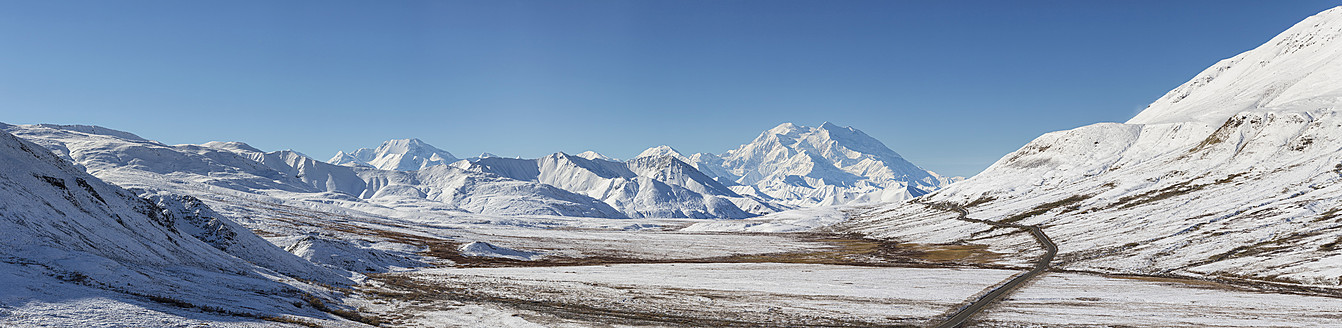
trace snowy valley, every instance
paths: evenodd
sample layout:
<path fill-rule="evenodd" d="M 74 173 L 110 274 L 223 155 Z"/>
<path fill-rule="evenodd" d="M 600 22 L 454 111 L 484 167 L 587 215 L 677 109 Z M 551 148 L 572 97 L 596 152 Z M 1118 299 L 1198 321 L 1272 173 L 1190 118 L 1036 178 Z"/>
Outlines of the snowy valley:
<path fill-rule="evenodd" d="M 592 151 L 516 159 L 488 154 L 463 159 L 418 139 L 398 139 L 316 160 L 293 150 L 264 151 L 240 142 L 169 145 L 125 131 L 86 125 L 0 125 L 0 312 L 0 326 L 228 326 L 435 327 L 938 326 L 976 304 L 986 304 L 965 326 L 1330 326 L 1342 319 L 1342 98 L 1342 6 L 1306 19 L 1261 46 L 1216 64 L 1160 98 L 1126 123 L 1102 123 L 1044 134 L 971 178 L 946 177 L 920 167 L 857 128 L 825 123 L 812 127 L 783 123 L 732 150 L 686 155 L 669 146 L 654 147 L 623 161 Z M 986 299 L 1004 285 L 1007 297 Z M 1039 277 L 1023 273 L 1041 267 Z"/>

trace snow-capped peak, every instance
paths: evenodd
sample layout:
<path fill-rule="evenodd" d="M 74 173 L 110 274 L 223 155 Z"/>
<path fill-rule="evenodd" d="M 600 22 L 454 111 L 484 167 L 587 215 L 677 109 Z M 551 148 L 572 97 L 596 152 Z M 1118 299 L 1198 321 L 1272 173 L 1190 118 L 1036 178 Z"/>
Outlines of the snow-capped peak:
<path fill-rule="evenodd" d="M 1307 18 L 1259 47 L 1219 62 L 1157 100 L 1127 123 L 1144 124 L 1191 122 L 1219 124 L 1240 112 L 1297 112 L 1333 108 L 1342 103 L 1342 84 L 1336 83 L 1337 76 L 1342 76 L 1342 7 L 1337 7 Z"/>
<path fill-rule="evenodd" d="M 434 147 L 417 138 L 397 139 L 385 141 L 376 149 L 363 148 L 350 153 L 339 152 L 328 163 L 340 165 L 367 165 L 386 170 L 399 170 L 406 171 L 419 170 L 431 166 L 448 164 L 459 160 L 454 156 L 446 151 Z"/>
<path fill-rule="evenodd" d="M 679 159 L 683 161 L 687 161 L 687 158 L 678 151 L 667 145 L 653 147 L 648 149 L 639 154 L 636 158 L 651 157 L 670 156 Z"/>
<path fill-rule="evenodd" d="M 773 128 L 766 131 L 766 133 L 770 134 L 779 135 L 784 135 L 792 133 L 797 131 L 803 127 L 790 122 L 786 122 L 788 123 L 783 123 Z"/>
<path fill-rule="evenodd" d="M 919 195 L 945 184 L 947 180 L 911 164 L 879 141 L 856 129 L 826 122 L 815 128 L 789 123 L 781 124 L 760 134 L 755 140 L 723 155 L 721 165 L 728 171 L 713 175 L 718 177 L 737 176 L 736 183 L 753 186 L 775 198 L 796 200 L 793 205 L 807 205 L 899 200 Z M 689 161 L 698 165 L 709 158 L 702 157 L 697 161 Z M 903 194 L 899 195 L 887 194 L 886 189 Z M 837 192 L 830 188 L 840 188 L 845 190 Z"/>

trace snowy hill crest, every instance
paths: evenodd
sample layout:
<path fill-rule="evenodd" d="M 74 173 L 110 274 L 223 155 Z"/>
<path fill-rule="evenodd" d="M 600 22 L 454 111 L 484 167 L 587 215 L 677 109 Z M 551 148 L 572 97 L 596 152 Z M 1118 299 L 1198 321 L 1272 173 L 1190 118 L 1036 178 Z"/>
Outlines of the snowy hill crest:
<path fill-rule="evenodd" d="M 1169 123 L 1197 121 L 1218 124 L 1239 112 L 1296 112 L 1324 108 L 1335 108 L 1342 100 L 1342 84 L 1337 83 L 1337 77 L 1342 75 L 1342 7 L 1337 7 L 1307 18 L 1259 47 L 1219 62 L 1200 73 L 1192 79 L 1161 97 L 1126 123 L 1137 124 Z"/>
<path fill-rule="evenodd" d="M 874 237 L 927 242 L 955 242 L 964 236 L 980 234 L 982 225 L 956 223 L 946 211 L 928 209 L 923 203 L 947 202 L 965 205 L 973 217 L 1042 226 L 1060 249 L 1058 266 L 1065 269 L 1271 281 L 1335 287 L 1342 283 L 1342 255 L 1336 251 L 1342 236 L 1342 222 L 1335 216 L 1342 202 L 1342 105 L 1342 6 L 1305 19 L 1263 45 L 1212 66 L 1159 99 L 1127 123 L 1100 123 L 1069 130 L 1047 133 L 1001 159 L 976 176 L 923 197 L 921 204 L 906 204 L 875 209 L 863 219 L 848 224 L 854 230 Z M 1004 237 L 974 240 L 1005 249 L 1032 247 L 1029 243 Z"/>

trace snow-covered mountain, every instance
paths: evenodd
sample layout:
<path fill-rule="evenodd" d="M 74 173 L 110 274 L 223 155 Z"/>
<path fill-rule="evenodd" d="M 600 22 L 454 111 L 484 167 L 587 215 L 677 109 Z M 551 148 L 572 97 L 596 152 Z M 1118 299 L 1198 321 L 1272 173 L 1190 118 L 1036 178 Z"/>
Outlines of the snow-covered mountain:
<path fill-rule="evenodd" d="M 368 186 L 366 182 L 349 167 L 334 165 L 312 159 L 301 154 L 290 150 L 276 151 L 267 153 L 240 142 L 207 142 L 202 146 L 231 152 L 257 162 L 286 177 L 297 179 L 307 186 L 311 187 L 313 192 L 326 191 L 339 192 L 357 196 L 365 192 Z"/>
<path fill-rule="evenodd" d="M 260 317 L 298 315 L 322 319 L 330 316 L 308 307 L 299 307 L 306 292 L 318 292 L 319 288 L 300 282 L 293 277 L 335 285 L 347 285 L 353 282 L 277 248 L 234 223 L 221 219 L 193 198 L 153 193 L 146 199 L 94 177 L 42 147 L 4 132 L 0 134 L 0 190 L 0 239 L 0 272 L 6 276 L 4 294 L 26 292 L 46 293 L 43 300 L 58 299 L 75 303 L 83 294 L 61 295 L 50 294 L 86 288 L 124 293 L 125 297 L 171 300 L 180 305 Z M 115 135 L 119 138 L 135 138 L 130 135 Z"/>
<path fill-rule="evenodd" d="M 912 164 L 879 141 L 852 127 L 843 127 L 827 122 L 817 127 L 809 127 L 786 123 L 763 132 L 753 141 L 721 155 L 698 153 L 687 156 L 665 145 L 648 149 L 638 156 L 671 156 L 686 162 L 740 194 L 750 195 L 792 206 L 812 206 L 903 201 L 937 189 L 959 179 L 942 177 Z"/>
<path fill-rule="evenodd" d="M 630 217 L 707 218 L 740 218 L 756 215 L 742 209 L 742 205 L 757 211 L 773 212 L 779 208 L 737 194 L 685 163 L 671 156 L 642 157 L 626 162 L 590 159 L 563 153 L 556 153 L 537 159 L 483 158 L 473 162 L 461 161 L 452 166 L 474 172 L 489 173 L 521 181 L 535 181 L 600 200 Z"/>
<path fill-rule="evenodd" d="M 825 123 L 814 128 L 787 123 L 766 131 L 753 141 L 723 154 L 698 153 L 687 156 L 669 146 L 652 147 L 625 163 L 589 150 L 575 156 L 559 153 L 537 159 L 504 158 L 484 155 L 456 162 L 452 166 L 468 171 L 491 174 L 521 181 L 537 182 L 602 201 L 628 217 L 738 218 L 772 213 L 794 207 L 903 201 L 929 192 L 960 179 L 942 177 L 913 165 L 877 140 L 854 128 Z M 329 163 L 338 165 L 372 167 L 403 171 L 420 170 L 439 162 L 418 160 L 409 165 L 382 165 L 388 161 L 374 158 L 421 158 L 430 152 L 419 151 L 420 157 L 399 155 L 407 152 L 383 151 L 414 148 L 434 150 L 433 154 L 446 153 L 415 139 L 388 141 L 376 151 L 363 149 L 352 154 L 340 152 Z M 315 186 L 323 181 L 307 181 Z"/>
<path fill-rule="evenodd" d="M 1043 135 L 976 176 L 924 197 L 921 202 L 951 202 L 968 205 L 972 217 L 1041 225 L 1061 249 L 1056 265 L 1067 269 L 1185 275 L 1336 286 L 1342 282 L 1342 139 L 1342 13 L 1342 6 L 1306 19 L 1257 48 L 1220 62 L 1159 99 L 1126 124 L 1102 123 Z M 1036 247 L 1029 238 L 951 219 L 954 215 L 915 203 L 880 208 L 848 226 L 855 231 L 913 242 L 986 242 L 1002 252 L 1024 252 Z"/>
<path fill-rule="evenodd" d="M 367 188 L 358 196 L 389 206 L 396 207 L 400 204 L 412 204 L 417 200 L 427 200 L 473 213 L 500 215 L 544 215 L 586 217 L 623 218 L 624 214 L 599 200 L 536 181 L 524 181 L 485 172 L 473 171 L 442 165 L 438 165 L 415 171 L 397 171 L 366 169 L 358 170 L 358 174 L 367 182 Z"/>
<path fill-rule="evenodd" d="M 181 194 L 203 196 L 210 193 L 192 184 L 216 187 L 254 194 L 292 193 L 291 197 L 308 197 L 346 199 L 353 205 L 388 208 L 445 209 L 495 215 L 538 215 L 624 217 L 620 212 L 597 200 L 536 182 L 519 181 L 485 173 L 471 172 L 442 165 L 432 165 L 413 171 L 382 170 L 366 166 L 342 166 L 318 161 L 292 151 L 263 152 L 240 142 L 212 142 L 201 145 L 166 145 L 127 133 L 103 128 L 74 128 L 57 125 L 7 125 L 4 130 L 36 142 L 64 157 L 88 168 L 89 172 L 119 185 L 157 191 L 168 190 Z"/>
<path fill-rule="evenodd" d="M 338 165 L 370 166 L 386 170 L 400 170 L 404 171 L 419 170 L 431 166 L 448 164 L 459 160 L 448 152 L 434 147 L 418 139 L 411 138 L 384 141 L 377 149 L 361 148 L 350 153 L 340 152 L 327 162 Z"/>

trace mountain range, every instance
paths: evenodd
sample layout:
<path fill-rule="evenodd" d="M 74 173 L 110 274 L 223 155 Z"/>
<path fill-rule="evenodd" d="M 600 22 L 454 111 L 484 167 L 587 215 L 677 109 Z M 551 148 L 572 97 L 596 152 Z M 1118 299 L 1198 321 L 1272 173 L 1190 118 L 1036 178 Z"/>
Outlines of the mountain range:
<path fill-rule="evenodd" d="M 389 208 L 445 208 L 472 213 L 498 215 L 542 215 L 617 218 L 745 218 L 798 207 L 895 201 L 912 198 L 954 181 L 918 168 L 861 131 L 826 123 L 816 129 L 787 123 L 767 131 L 754 141 L 720 156 L 706 153 L 684 156 L 667 146 L 655 147 L 628 161 L 617 161 L 591 151 L 580 156 L 558 153 L 535 159 L 506 158 L 487 155 L 463 160 L 417 139 L 388 140 L 378 147 L 339 153 L 326 163 L 289 150 L 265 152 L 240 142 L 211 142 L 199 145 L 165 145 L 125 132 L 91 126 L 37 125 L 9 125 L 4 130 L 33 140 L 106 179 L 148 189 L 161 187 L 134 184 L 148 176 L 158 180 L 183 180 L 250 193 L 273 191 L 310 194 L 343 194 L 357 202 Z"/>

